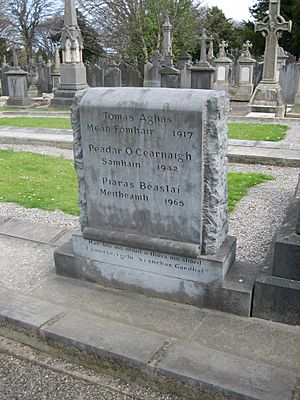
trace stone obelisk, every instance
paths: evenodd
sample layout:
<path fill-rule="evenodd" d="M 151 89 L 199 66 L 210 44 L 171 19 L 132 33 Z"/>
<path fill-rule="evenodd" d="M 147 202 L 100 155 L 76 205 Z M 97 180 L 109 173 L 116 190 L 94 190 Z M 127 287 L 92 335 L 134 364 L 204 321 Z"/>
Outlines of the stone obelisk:
<path fill-rule="evenodd" d="M 83 43 L 81 33 L 78 24 L 75 6 L 73 0 L 65 0 L 64 26 L 62 30 L 61 42 L 62 60 L 60 75 L 60 83 L 57 90 L 55 91 L 53 100 L 52 101 L 52 106 L 56 108 L 69 108 L 72 104 L 73 99 L 76 91 L 87 87 L 86 72 L 82 57 Z"/>
<path fill-rule="evenodd" d="M 264 18 L 262 22 L 257 23 L 255 26 L 255 31 L 261 31 L 266 38 L 263 71 L 263 78 L 255 90 L 249 104 L 250 111 L 254 112 L 271 113 L 275 113 L 276 116 L 281 117 L 285 115 L 285 104 L 280 86 L 278 81 L 278 77 L 276 72 L 277 66 L 278 38 L 280 32 L 285 31 L 290 32 L 292 25 L 291 21 L 285 21 L 283 17 L 280 14 L 280 0 L 270 0 L 269 7 L 269 12 L 268 16 Z"/>

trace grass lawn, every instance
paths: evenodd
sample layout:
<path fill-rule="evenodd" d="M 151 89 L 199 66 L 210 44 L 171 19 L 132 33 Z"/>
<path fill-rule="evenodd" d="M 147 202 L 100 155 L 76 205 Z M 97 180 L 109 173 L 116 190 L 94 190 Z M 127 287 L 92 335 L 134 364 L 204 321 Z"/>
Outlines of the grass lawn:
<path fill-rule="evenodd" d="M 228 123 L 229 131 L 229 138 L 233 139 L 263 141 L 278 141 L 283 140 L 288 129 L 288 126 L 282 125 L 264 124 L 242 123 Z M 59 118 L 43 117 L 22 117 L 6 118 L 0 118 L 0 126 L 14 126 L 23 127 L 46 128 L 67 129 L 71 129 L 71 125 L 70 118 L 63 117 Z"/>
<path fill-rule="evenodd" d="M 245 196 L 250 188 L 266 181 L 276 179 L 272 176 L 263 174 L 253 173 L 237 173 L 229 172 L 228 175 L 228 209 L 231 213 L 240 199 Z"/>
<path fill-rule="evenodd" d="M 77 215 L 79 211 L 77 202 L 78 194 L 77 180 L 73 161 L 67 160 L 60 158 L 25 152 L 0 151 L 0 201 L 5 202 L 11 202 L 29 208 L 38 208 L 50 211 L 57 209 L 61 210 L 66 213 Z"/>
<path fill-rule="evenodd" d="M 262 141 L 270 141 L 274 142 L 279 141 L 284 139 L 287 131 L 290 127 L 283 125 L 265 124 L 243 123 L 228 123 L 229 133 L 229 139 L 249 140 Z"/>
<path fill-rule="evenodd" d="M 24 127 L 43 128 L 66 129 L 71 129 L 71 123 L 70 118 L 58 117 L 60 118 L 42 117 L 16 117 L 8 118 L 2 117 L 4 118 L 0 118 L 0 126 L 7 126 Z"/>
<path fill-rule="evenodd" d="M 51 211 L 58 209 L 66 213 L 76 215 L 80 214 L 77 202 L 78 194 L 77 178 L 74 167 L 73 161 L 67 160 L 60 158 L 25 152 L 0 151 L 0 202 L 11 202 L 29 208 L 39 208 L 44 210 Z M 249 188 L 270 179 L 274 179 L 272 176 L 260 174 L 229 173 L 228 177 L 229 191 L 229 211 L 233 211 L 236 204 L 247 192 Z"/>

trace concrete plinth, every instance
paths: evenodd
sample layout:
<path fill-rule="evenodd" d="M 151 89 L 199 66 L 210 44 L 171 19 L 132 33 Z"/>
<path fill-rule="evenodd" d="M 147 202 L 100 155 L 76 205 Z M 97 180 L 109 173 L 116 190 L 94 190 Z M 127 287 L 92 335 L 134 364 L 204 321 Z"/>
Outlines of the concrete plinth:
<path fill-rule="evenodd" d="M 236 242 L 235 238 L 229 237 L 215 256 L 203 256 L 198 260 L 169 255 L 146 251 L 147 256 L 143 256 L 143 250 L 117 246 L 86 240 L 80 235 L 73 235 L 73 244 L 69 242 L 57 249 L 54 255 L 57 274 L 83 280 L 97 283 L 104 286 L 128 290 L 146 295 L 198 306 L 246 316 L 250 316 L 251 303 L 253 286 L 256 274 L 255 266 L 238 263 L 234 263 L 234 257 Z M 151 257 L 151 263 L 140 261 L 142 257 Z M 195 265 L 202 264 L 201 270 Z M 222 278 L 225 271 L 227 271 L 225 279 Z M 100 255 L 107 253 L 105 257 Z M 164 262 L 158 260 L 164 258 Z M 189 278 L 183 277 L 189 274 Z M 152 257 L 149 253 L 153 253 Z"/>
<path fill-rule="evenodd" d="M 270 82 L 262 81 L 256 88 L 250 101 L 248 106 L 249 108 L 249 112 L 274 113 L 276 117 L 284 117 L 286 108 L 281 88 L 278 82 Z"/>

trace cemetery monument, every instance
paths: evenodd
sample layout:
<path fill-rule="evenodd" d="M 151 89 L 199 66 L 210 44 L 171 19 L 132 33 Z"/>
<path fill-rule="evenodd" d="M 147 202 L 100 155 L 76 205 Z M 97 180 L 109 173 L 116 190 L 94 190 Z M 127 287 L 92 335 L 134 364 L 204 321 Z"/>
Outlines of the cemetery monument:
<path fill-rule="evenodd" d="M 212 37 L 208 35 L 207 29 L 203 29 L 202 34 L 200 38 L 200 44 L 201 48 L 200 53 L 200 59 L 196 63 L 196 65 L 190 68 L 191 72 L 191 87 L 194 89 L 205 89 L 209 90 L 212 89 L 213 82 L 214 78 L 215 68 L 208 62 L 207 57 L 207 48 L 208 44 L 212 42 Z"/>
<path fill-rule="evenodd" d="M 7 101 L 7 105 L 13 107 L 19 107 L 23 108 L 27 107 L 31 107 L 31 101 L 28 96 L 27 77 L 28 73 L 19 67 L 17 53 L 15 46 L 13 48 L 13 67 L 5 73 L 7 79 L 8 89 L 8 93 L 9 97 Z"/>
<path fill-rule="evenodd" d="M 283 117 L 285 114 L 285 104 L 281 88 L 278 81 L 277 68 L 278 38 L 279 33 L 283 31 L 291 31 L 292 24 L 291 21 L 286 22 L 280 14 L 280 0 L 270 0 L 268 16 L 261 22 L 256 24 L 255 27 L 256 31 L 261 31 L 266 38 L 263 71 L 263 79 L 256 88 L 249 103 L 249 108 L 252 112 L 273 113 L 279 117 Z"/>
<path fill-rule="evenodd" d="M 58 108 L 67 108 L 71 106 L 76 91 L 87 87 L 86 76 L 86 69 L 83 63 L 82 55 L 83 43 L 81 33 L 78 24 L 75 6 L 73 0 L 65 0 L 64 26 L 62 30 L 61 42 L 62 58 L 62 62 L 60 74 L 60 82 L 58 87 L 54 94 L 54 97 L 52 101 L 52 106 Z"/>
<path fill-rule="evenodd" d="M 227 126 L 226 119 L 229 107 L 228 95 L 224 92 L 185 89 L 145 88 L 92 88 L 77 93 L 72 113 L 75 165 L 78 174 L 81 233 L 73 235 L 72 242 L 61 247 L 55 253 L 56 270 L 58 274 L 84 279 L 115 287 L 128 289 L 153 296 L 249 315 L 251 292 L 231 287 L 227 280 L 228 274 L 232 274 L 235 255 L 236 239 L 227 235 Z"/>

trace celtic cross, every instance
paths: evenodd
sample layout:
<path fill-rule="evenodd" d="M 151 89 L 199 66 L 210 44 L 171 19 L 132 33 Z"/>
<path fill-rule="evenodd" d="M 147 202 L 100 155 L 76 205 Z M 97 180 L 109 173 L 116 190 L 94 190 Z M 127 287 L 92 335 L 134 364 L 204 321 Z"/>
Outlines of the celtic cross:
<path fill-rule="evenodd" d="M 292 21 L 286 21 L 280 14 L 280 0 L 270 0 L 269 7 L 269 12 L 268 16 L 264 18 L 262 22 L 257 23 L 255 26 L 255 31 L 261 31 L 266 38 L 265 51 L 264 61 L 263 76 L 263 82 L 276 82 L 277 49 L 278 43 L 278 35 L 283 31 L 291 31 Z"/>

